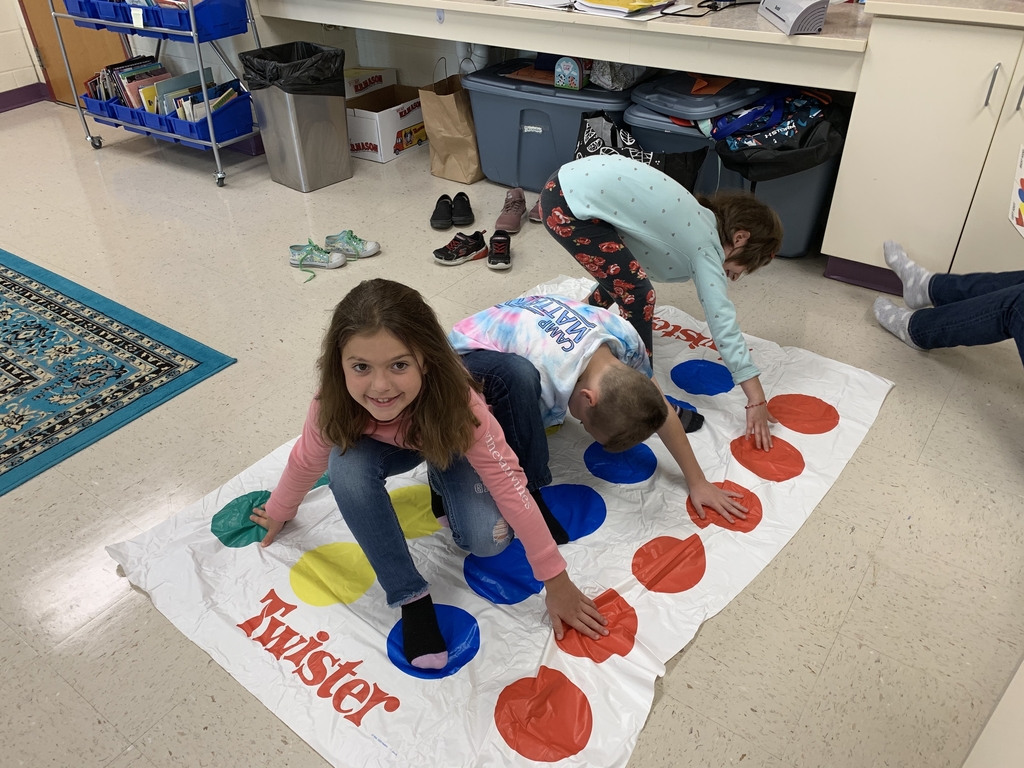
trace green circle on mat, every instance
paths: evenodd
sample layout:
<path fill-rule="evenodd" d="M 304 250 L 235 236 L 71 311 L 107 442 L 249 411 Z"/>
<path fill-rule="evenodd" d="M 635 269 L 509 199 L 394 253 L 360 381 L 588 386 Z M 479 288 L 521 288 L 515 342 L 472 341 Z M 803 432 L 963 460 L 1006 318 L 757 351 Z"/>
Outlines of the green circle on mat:
<path fill-rule="evenodd" d="M 251 492 L 232 500 L 213 516 L 211 523 L 211 531 L 226 547 L 241 548 L 253 543 L 262 541 L 267 530 L 249 519 L 255 507 L 264 505 L 270 499 L 271 493 L 265 490 Z"/>

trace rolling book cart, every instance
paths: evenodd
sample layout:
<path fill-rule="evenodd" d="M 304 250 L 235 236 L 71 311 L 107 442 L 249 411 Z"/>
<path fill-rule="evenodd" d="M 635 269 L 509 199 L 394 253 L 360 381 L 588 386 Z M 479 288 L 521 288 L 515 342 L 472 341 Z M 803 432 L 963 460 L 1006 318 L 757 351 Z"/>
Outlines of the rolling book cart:
<path fill-rule="evenodd" d="M 137 6 L 105 0 L 65 0 L 68 13 L 57 13 L 52 0 L 48 0 L 69 81 L 76 92 L 58 20 L 64 18 L 73 20 L 77 26 L 159 39 L 158 52 L 163 40 L 193 43 L 204 103 L 210 104 L 200 43 L 210 43 L 219 58 L 241 84 L 240 78 L 216 41 L 220 39 L 245 33 L 250 26 L 256 46 L 261 47 L 249 0 L 202 0 L 198 5 L 192 0 L 187 0 L 187 9 Z M 216 166 L 215 179 L 218 186 L 224 186 L 225 176 L 218 149 L 256 136 L 259 132 L 253 121 L 250 94 L 243 84 L 238 96 L 194 123 L 169 115 L 160 115 L 122 105 L 117 100 L 103 101 L 91 98 L 87 92 L 75 101 L 88 140 L 95 150 L 102 148 L 102 137 L 92 134 L 85 118 L 87 113 L 99 123 L 199 149 L 212 149 Z"/>

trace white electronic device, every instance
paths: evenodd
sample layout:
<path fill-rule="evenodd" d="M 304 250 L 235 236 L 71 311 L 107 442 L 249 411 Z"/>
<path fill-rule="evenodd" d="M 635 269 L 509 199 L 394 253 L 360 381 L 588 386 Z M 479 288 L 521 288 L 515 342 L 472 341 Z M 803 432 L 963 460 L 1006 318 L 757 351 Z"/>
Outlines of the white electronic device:
<path fill-rule="evenodd" d="M 816 34 L 821 33 L 829 4 L 829 0 L 761 0 L 758 11 L 759 15 L 767 19 L 787 35 L 804 34 Z"/>

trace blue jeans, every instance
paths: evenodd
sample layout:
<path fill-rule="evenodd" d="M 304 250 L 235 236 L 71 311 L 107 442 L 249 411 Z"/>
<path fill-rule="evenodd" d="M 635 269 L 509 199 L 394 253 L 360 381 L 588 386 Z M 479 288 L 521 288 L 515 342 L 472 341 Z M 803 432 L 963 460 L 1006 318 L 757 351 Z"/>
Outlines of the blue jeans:
<path fill-rule="evenodd" d="M 929 284 L 929 294 L 934 307 L 915 311 L 909 320 L 909 334 L 914 343 L 925 349 L 989 344 L 1013 338 L 1024 362 L 1024 271 L 1000 273 L 978 273 L 965 275 L 939 274 L 933 276 Z"/>
<path fill-rule="evenodd" d="M 337 447 L 330 454 L 328 469 L 331 489 L 344 519 L 362 549 L 386 593 L 388 605 L 394 608 L 418 598 L 428 591 L 428 584 L 415 567 L 385 484 L 386 478 L 411 470 L 425 460 L 418 452 L 364 437 L 343 454 Z M 511 541 L 514 534 L 501 515 L 492 497 L 466 458 L 459 457 L 444 471 L 428 465 L 428 476 L 431 487 L 443 498 L 453 539 L 459 547 L 481 557 L 499 554 Z"/>
<path fill-rule="evenodd" d="M 476 350 L 462 355 L 462 361 L 474 379 L 483 385 L 485 399 L 501 428 L 510 447 L 517 457 L 527 479 L 529 491 L 536 491 L 552 482 L 550 470 L 547 437 L 541 415 L 541 385 L 539 372 L 529 360 L 518 355 L 487 350 Z"/>

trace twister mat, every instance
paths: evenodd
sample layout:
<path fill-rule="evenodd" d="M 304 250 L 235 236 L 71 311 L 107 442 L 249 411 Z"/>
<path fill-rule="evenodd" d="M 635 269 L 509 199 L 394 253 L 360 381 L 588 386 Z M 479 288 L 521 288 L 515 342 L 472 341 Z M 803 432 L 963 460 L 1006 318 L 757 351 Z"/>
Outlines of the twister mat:
<path fill-rule="evenodd" d="M 543 494 L 574 540 L 561 548 L 574 582 L 596 600 L 610 620 L 611 635 L 595 643 L 571 631 L 561 643 L 555 642 L 540 591 L 517 541 L 494 559 L 467 558 L 432 517 L 423 466 L 388 483 L 415 561 L 430 585 L 452 660 L 442 671 L 413 670 L 400 651 L 400 612 L 386 608 L 383 591 L 340 515 L 324 478 L 316 484 L 277 541 L 266 550 L 254 544 L 263 534 L 248 521 L 249 509 L 265 500 L 281 474 L 292 444 L 284 445 L 221 487 L 147 533 L 108 548 L 133 584 L 147 591 L 159 610 L 334 766 L 537 766 L 624 766 L 652 704 L 654 682 L 671 658 L 766 566 L 796 532 L 841 473 L 873 422 L 892 383 L 875 375 L 802 351 L 747 336 L 775 417 L 775 448 L 768 454 L 751 450 L 742 437 L 745 399 L 721 362 L 704 324 L 673 307 L 660 307 L 655 322 L 656 376 L 670 397 L 699 408 L 708 421 L 690 440 L 708 478 L 743 493 L 748 519 L 732 526 L 713 513 L 701 521 L 688 501 L 681 473 L 657 437 L 623 454 L 607 454 L 572 419 L 550 437 L 554 482 Z M 584 297 L 589 282 L 565 278 L 533 291 Z"/>

